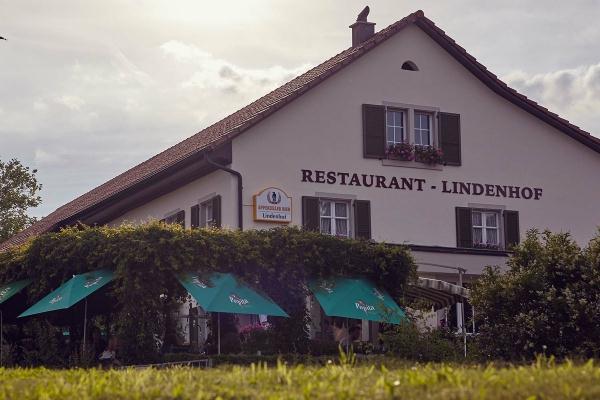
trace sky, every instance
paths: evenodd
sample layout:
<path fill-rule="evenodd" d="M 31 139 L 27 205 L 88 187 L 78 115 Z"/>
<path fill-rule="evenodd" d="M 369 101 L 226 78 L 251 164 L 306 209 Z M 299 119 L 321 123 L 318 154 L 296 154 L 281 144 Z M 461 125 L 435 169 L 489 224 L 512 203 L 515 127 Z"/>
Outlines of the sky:
<path fill-rule="evenodd" d="M 594 135 L 600 137 L 600 0 L 543 1 L 505 0 L 423 0 L 414 2 L 393 0 L 331 0 L 309 1 L 269 0 L 71 1 L 0 0 L 0 35 L 8 39 L 0 42 L 0 160 L 19 159 L 23 164 L 38 170 L 43 204 L 29 213 L 40 217 L 207 126 L 351 45 L 350 25 L 367 3 L 371 9 L 369 17 L 379 30 L 419 9 L 466 50 L 511 86 Z"/>

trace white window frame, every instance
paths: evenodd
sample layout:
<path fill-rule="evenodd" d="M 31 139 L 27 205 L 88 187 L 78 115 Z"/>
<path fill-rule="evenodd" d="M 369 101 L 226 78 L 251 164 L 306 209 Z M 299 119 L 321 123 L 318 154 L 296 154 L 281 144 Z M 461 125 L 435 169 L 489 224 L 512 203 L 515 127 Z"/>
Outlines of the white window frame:
<path fill-rule="evenodd" d="M 472 209 L 471 214 L 471 226 L 473 238 L 475 229 L 478 228 L 482 230 L 482 240 L 480 244 L 478 244 L 473 241 L 473 245 L 476 247 L 479 245 L 491 245 L 496 246 L 499 248 L 503 248 L 503 239 L 501 235 L 502 230 L 501 229 L 502 214 L 501 210 L 479 209 Z M 487 243 L 487 229 L 495 229 L 496 233 L 497 243 Z M 494 215 L 496 219 L 496 226 L 487 226 L 487 220 L 486 215 Z M 474 225 L 474 213 L 481 213 L 481 225 Z"/>
<path fill-rule="evenodd" d="M 404 112 L 404 123 L 405 127 L 404 132 L 404 139 L 405 143 L 416 144 L 414 128 L 415 125 L 415 113 L 422 113 L 430 115 L 430 136 L 431 146 L 438 149 L 440 145 L 438 123 L 438 116 L 441 110 L 437 107 L 420 105 L 387 101 L 382 102 L 386 109 L 386 147 L 391 143 L 387 141 L 387 112 L 390 111 Z"/>
<path fill-rule="evenodd" d="M 435 147 L 433 131 L 434 128 L 433 123 L 433 114 L 430 112 L 419 110 L 413 110 L 413 114 L 414 128 L 413 130 L 414 144 L 418 146 L 429 147 Z M 420 126 L 421 125 L 417 126 L 417 115 L 422 115 L 426 116 L 428 121 L 429 129 L 425 129 Z M 423 133 L 426 132 L 429 139 L 429 144 L 423 144 L 422 141 Z M 417 136 L 420 139 L 417 142 Z"/>
<path fill-rule="evenodd" d="M 350 201 L 342 199 L 333 199 L 319 198 L 319 232 L 327 234 L 334 236 L 338 236 L 350 238 L 352 237 L 352 231 L 351 227 L 352 221 L 350 217 L 351 203 Z M 346 220 L 346 231 L 347 231 L 345 235 L 339 235 L 336 230 L 336 226 L 335 222 L 337 219 Z M 346 216 L 337 216 L 335 213 L 335 203 L 340 204 L 344 204 L 346 208 Z M 330 231 L 329 233 L 323 232 L 321 228 L 322 225 L 321 222 L 322 219 L 327 219 L 331 220 Z M 330 215 L 325 216 L 321 214 L 322 204 L 326 202 L 330 204 Z"/>
<path fill-rule="evenodd" d="M 214 216 L 214 212 L 212 203 L 213 199 L 212 199 L 200 203 L 199 211 L 200 213 L 200 219 L 199 223 L 200 227 L 204 228 L 208 227 L 212 227 L 215 221 Z M 211 212 L 210 217 L 212 218 L 208 218 L 208 212 L 209 208 Z"/>
<path fill-rule="evenodd" d="M 389 146 L 398 144 L 403 143 L 408 143 L 408 121 L 407 114 L 406 110 L 389 107 L 386 107 L 386 112 L 385 116 L 386 120 L 385 128 L 386 140 L 386 145 Z M 397 113 L 402 115 L 402 120 L 401 125 L 397 125 L 394 116 L 394 121 L 390 122 L 389 115 L 392 113 Z M 392 127 L 393 133 L 393 140 L 389 140 L 388 135 L 388 129 Z M 398 139 L 397 134 L 398 129 L 400 132 L 400 139 Z"/>

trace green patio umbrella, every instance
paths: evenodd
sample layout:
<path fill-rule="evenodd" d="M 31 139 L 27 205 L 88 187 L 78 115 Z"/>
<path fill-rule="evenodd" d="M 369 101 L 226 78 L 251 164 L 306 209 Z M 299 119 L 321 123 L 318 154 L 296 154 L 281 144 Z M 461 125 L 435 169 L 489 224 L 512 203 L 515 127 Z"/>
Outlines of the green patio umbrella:
<path fill-rule="evenodd" d="M 87 297 L 113 280 L 114 274 L 111 270 L 103 269 L 77 275 L 73 275 L 71 279 L 43 298 L 20 315 L 19 318 L 52 311 L 63 310 L 71 307 L 85 298 L 84 317 L 83 347 L 85 350 L 86 338 L 87 312 Z"/>
<path fill-rule="evenodd" d="M 260 294 L 235 278 L 232 274 L 224 273 L 214 273 L 205 280 L 201 278 L 198 274 L 190 273 L 182 273 L 177 276 L 178 280 L 200 305 L 207 312 L 247 314 L 259 314 L 275 316 L 289 317 L 290 316 L 275 303 L 265 295 Z M 218 314 L 218 352 L 220 355 L 220 318 Z"/>
<path fill-rule="evenodd" d="M 398 324 L 407 317 L 404 312 L 384 290 L 378 288 L 369 281 L 364 279 L 340 278 L 313 280 L 309 283 L 309 287 L 322 307 L 326 315 Z"/>
<path fill-rule="evenodd" d="M 20 291 L 32 282 L 30 279 L 16 281 L 2 286 L 0 286 L 0 365 L 2 365 L 3 359 L 3 349 L 2 345 L 3 341 L 3 313 L 1 305 Z"/>

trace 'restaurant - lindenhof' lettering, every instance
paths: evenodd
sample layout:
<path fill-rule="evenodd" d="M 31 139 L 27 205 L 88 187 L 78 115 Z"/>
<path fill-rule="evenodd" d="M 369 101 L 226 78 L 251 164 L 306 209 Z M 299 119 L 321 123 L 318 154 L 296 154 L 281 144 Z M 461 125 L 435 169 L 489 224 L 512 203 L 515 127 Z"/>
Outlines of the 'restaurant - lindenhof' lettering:
<path fill-rule="evenodd" d="M 454 194 L 480 196 L 508 198 L 523 199 L 527 200 L 531 199 L 538 200 L 542 197 L 543 189 L 534 187 L 476 183 L 478 182 L 441 181 L 441 187 L 437 185 L 427 186 L 425 179 L 406 177 L 388 177 L 380 175 L 330 171 L 302 169 L 302 182 L 317 183 L 335 185 L 357 186 L 401 190 L 415 191 L 434 190 L 449 194 Z"/>

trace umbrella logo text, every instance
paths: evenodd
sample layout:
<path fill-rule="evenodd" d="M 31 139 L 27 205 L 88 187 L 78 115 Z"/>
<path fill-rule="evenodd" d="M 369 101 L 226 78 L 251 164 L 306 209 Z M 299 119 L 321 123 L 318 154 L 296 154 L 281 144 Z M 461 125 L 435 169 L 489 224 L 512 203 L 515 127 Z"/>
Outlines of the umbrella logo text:
<path fill-rule="evenodd" d="M 384 296 L 377 288 L 373 288 L 373 293 L 379 300 L 384 301 Z"/>
<path fill-rule="evenodd" d="M 359 300 L 355 302 L 355 304 L 356 308 L 360 310 L 365 312 L 367 314 L 370 312 L 375 311 L 375 307 L 371 305 L 366 304 L 364 301 L 360 300 Z"/>
<path fill-rule="evenodd" d="M 234 293 L 231 293 L 229 296 L 229 301 L 240 306 L 241 307 L 245 306 L 249 304 L 249 300 L 240 297 Z"/>
<path fill-rule="evenodd" d="M 208 287 L 206 283 L 201 280 L 200 280 L 198 276 L 194 276 L 192 280 L 192 284 L 193 284 L 203 289 L 205 289 Z"/>
<path fill-rule="evenodd" d="M 60 294 L 56 296 L 49 301 L 50 304 L 55 304 L 59 302 L 63 299 L 63 298 Z"/>
<path fill-rule="evenodd" d="M 321 290 L 322 289 L 329 294 L 332 294 L 334 291 L 333 287 L 334 289 L 335 284 L 331 282 L 323 281 L 320 286 Z"/>
<path fill-rule="evenodd" d="M 89 288 L 93 286 L 98 284 L 102 279 L 102 277 L 99 277 L 95 278 L 89 279 L 84 283 L 84 287 L 86 288 Z"/>
<path fill-rule="evenodd" d="M 9 293 L 12 288 L 11 287 L 7 287 L 0 291 L 0 300 L 1 300 Z"/>

